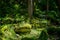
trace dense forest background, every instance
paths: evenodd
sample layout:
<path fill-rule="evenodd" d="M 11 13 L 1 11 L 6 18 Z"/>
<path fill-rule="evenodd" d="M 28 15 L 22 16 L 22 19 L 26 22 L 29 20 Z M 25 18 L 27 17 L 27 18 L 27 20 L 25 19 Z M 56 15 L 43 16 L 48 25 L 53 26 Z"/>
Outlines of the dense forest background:
<path fill-rule="evenodd" d="M 59 36 L 60 32 L 60 2 L 59 4 L 60 1 L 58 0 L 35 0 L 31 1 L 27 0 L 0 0 L 0 40 L 60 40 L 60 34 Z M 32 8 L 31 6 L 32 4 Z"/>

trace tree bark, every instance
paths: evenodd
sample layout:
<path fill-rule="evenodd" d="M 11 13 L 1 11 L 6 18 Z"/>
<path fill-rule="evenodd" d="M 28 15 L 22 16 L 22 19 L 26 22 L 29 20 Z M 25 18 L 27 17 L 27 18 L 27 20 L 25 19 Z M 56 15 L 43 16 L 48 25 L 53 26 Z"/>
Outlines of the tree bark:
<path fill-rule="evenodd" d="M 33 13 L 33 7 L 34 3 L 33 0 L 28 0 L 28 11 L 29 17 L 31 20 Z"/>
<path fill-rule="evenodd" d="M 60 12 L 60 0 L 56 0 L 56 3 L 58 7 L 58 8 Z"/>
<path fill-rule="evenodd" d="M 49 10 L 49 0 L 47 0 L 47 13 Z"/>

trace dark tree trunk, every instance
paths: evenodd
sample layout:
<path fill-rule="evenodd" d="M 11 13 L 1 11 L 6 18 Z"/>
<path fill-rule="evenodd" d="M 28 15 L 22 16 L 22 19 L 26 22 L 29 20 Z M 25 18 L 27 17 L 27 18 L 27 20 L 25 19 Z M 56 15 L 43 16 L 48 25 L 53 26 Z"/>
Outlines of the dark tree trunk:
<path fill-rule="evenodd" d="M 28 13 L 31 20 L 33 13 L 33 7 L 34 3 L 33 0 L 28 0 Z"/>
<path fill-rule="evenodd" d="M 49 10 L 49 0 L 47 0 L 47 13 Z"/>
<path fill-rule="evenodd" d="M 56 0 L 56 3 L 58 7 L 58 8 L 60 12 L 60 0 Z"/>

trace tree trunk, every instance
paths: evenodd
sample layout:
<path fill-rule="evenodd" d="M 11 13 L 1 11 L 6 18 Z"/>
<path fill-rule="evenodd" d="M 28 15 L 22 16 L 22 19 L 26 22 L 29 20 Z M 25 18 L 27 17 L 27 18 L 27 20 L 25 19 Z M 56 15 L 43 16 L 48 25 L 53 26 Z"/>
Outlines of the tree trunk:
<path fill-rule="evenodd" d="M 29 17 L 31 20 L 33 13 L 33 4 L 34 6 L 33 0 L 28 0 L 28 11 Z"/>
<path fill-rule="evenodd" d="M 49 0 L 47 0 L 47 13 L 49 10 Z"/>
<path fill-rule="evenodd" d="M 58 7 L 58 8 L 60 12 L 60 0 L 56 0 L 56 3 Z"/>

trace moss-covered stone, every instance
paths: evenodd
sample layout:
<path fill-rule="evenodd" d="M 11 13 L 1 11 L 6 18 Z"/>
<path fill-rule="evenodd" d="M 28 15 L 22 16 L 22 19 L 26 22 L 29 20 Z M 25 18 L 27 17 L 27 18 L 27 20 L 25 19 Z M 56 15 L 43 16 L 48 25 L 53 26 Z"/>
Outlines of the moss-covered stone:
<path fill-rule="evenodd" d="M 18 33 L 30 33 L 31 31 L 32 26 L 30 24 L 26 23 L 23 24 L 19 26 L 21 27 L 15 29 L 15 32 Z"/>

